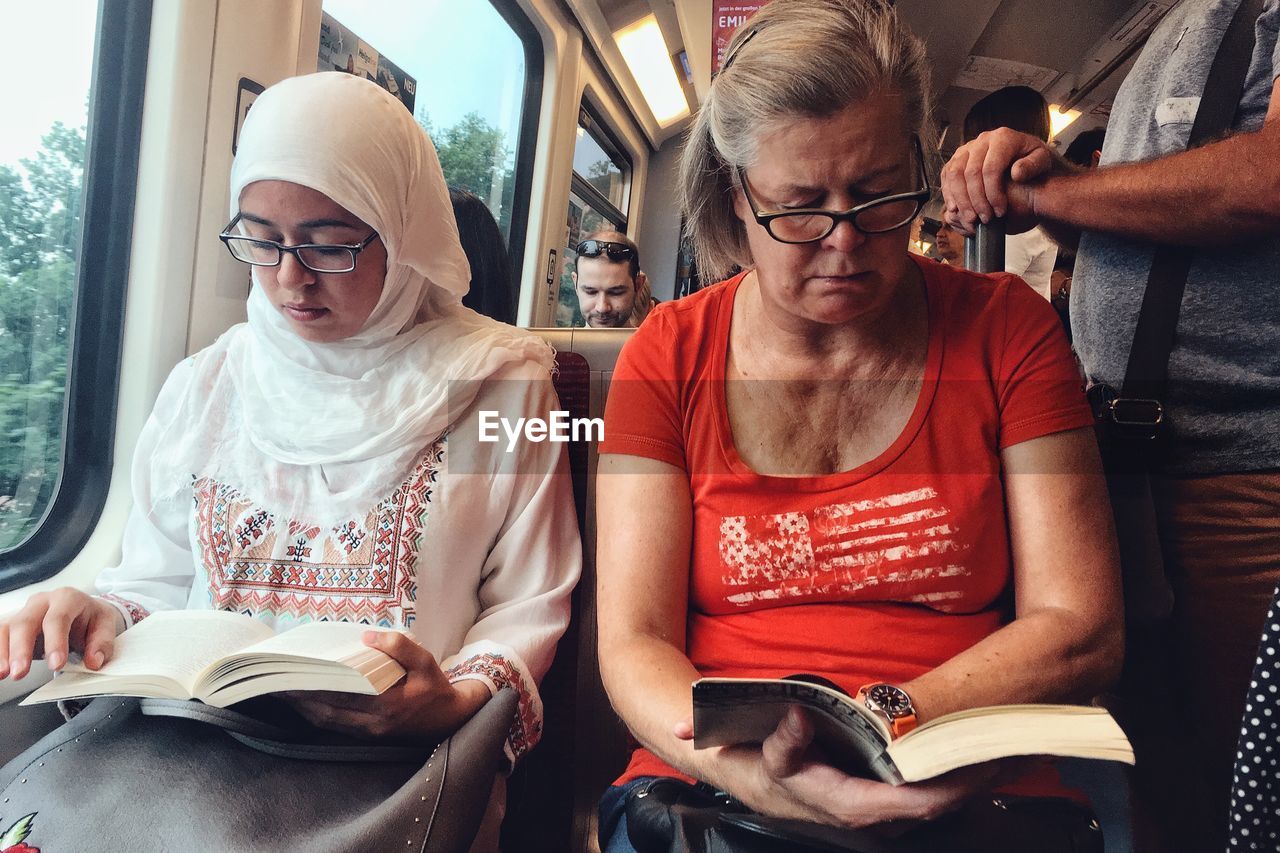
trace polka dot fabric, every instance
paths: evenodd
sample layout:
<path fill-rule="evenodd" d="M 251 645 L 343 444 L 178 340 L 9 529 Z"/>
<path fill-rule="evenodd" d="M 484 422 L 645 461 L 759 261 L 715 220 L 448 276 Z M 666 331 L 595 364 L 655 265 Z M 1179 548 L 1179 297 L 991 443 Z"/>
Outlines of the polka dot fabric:
<path fill-rule="evenodd" d="M 1228 851 L 1280 851 L 1280 653 L 1280 587 L 1278 587 L 1264 626 L 1257 660 L 1248 693 L 1236 760 L 1230 811 Z"/>

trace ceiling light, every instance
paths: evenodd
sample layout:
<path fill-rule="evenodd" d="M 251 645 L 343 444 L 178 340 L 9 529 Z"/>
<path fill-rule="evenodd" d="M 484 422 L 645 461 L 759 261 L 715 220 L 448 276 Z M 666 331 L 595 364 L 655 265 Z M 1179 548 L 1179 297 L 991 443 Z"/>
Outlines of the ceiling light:
<path fill-rule="evenodd" d="M 1065 112 L 1060 111 L 1059 105 L 1052 104 L 1049 106 L 1051 129 L 1051 138 L 1055 138 L 1059 135 L 1069 126 L 1081 116 L 1081 111 L 1077 109 L 1072 109 Z"/>
<path fill-rule="evenodd" d="M 665 42 L 655 16 L 651 14 L 614 33 L 614 38 L 623 57 L 659 125 L 663 125 L 689 114 L 689 106 L 678 80 Z"/>

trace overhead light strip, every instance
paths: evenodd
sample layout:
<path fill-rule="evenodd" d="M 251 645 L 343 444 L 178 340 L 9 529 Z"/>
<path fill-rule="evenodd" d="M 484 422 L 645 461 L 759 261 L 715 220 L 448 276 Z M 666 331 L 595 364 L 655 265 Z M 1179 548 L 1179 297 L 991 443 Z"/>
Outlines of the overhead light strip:
<path fill-rule="evenodd" d="M 651 14 L 613 34 L 614 39 L 629 69 L 659 125 L 668 124 L 689 114 L 689 105 L 676 75 L 670 56 L 655 15 Z"/>
<path fill-rule="evenodd" d="M 1056 138 L 1069 126 L 1081 116 L 1081 111 L 1077 109 L 1062 110 L 1057 104 L 1051 104 L 1049 108 L 1051 128 L 1051 138 Z"/>

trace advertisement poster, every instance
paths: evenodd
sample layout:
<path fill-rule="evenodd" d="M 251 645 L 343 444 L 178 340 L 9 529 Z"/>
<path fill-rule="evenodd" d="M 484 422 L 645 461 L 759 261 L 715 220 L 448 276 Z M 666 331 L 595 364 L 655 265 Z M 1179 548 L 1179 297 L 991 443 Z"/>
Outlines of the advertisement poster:
<path fill-rule="evenodd" d="M 362 76 L 376 83 L 401 100 L 409 111 L 413 114 L 416 91 L 416 80 L 327 13 L 323 13 L 317 67 L 318 71 L 340 71 Z"/>
<path fill-rule="evenodd" d="M 725 52 L 734 31 L 757 11 L 767 4 L 768 0 L 756 0 L 756 2 L 739 2 L 739 0 L 712 0 L 712 75 L 720 70 Z"/>

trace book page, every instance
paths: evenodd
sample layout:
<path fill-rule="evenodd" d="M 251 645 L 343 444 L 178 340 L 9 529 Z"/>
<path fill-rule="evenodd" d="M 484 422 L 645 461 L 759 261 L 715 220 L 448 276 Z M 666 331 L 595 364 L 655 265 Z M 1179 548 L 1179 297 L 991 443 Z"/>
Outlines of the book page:
<path fill-rule="evenodd" d="M 116 638 L 112 658 L 97 673 L 105 676 L 132 677 L 162 675 L 180 683 L 190 692 L 199 675 L 214 662 L 273 633 L 270 627 L 250 616 L 222 611 L 183 610 L 155 612 Z M 73 672 L 91 673 L 83 664 L 69 664 L 66 669 Z"/>
<path fill-rule="evenodd" d="M 385 653 L 365 645 L 362 639 L 365 632 L 379 629 L 356 623 L 334 622 L 316 622 L 301 625 L 247 647 L 203 673 L 194 691 L 210 704 L 223 705 L 262 694 L 290 690 L 319 690 L 371 694 L 380 693 L 404 676 L 404 669 Z"/>
<path fill-rule="evenodd" d="M 887 751 L 907 782 L 930 778 L 960 767 L 1005 757 L 1039 755 L 1101 759 L 1134 763 L 1133 751 L 1122 730 L 1106 710 L 1088 706 L 1016 705 L 974 709 L 945 716 L 922 726 L 890 744 Z"/>
<path fill-rule="evenodd" d="M 385 630 L 362 624 L 345 622 L 313 622 L 298 626 L 258 642 L 241 650 L 246 654 L 283 659 L 300 658 L 345 663 L 368 658 L 371 653 L 381 658 L 387 658 L 384 654 L 365 645 L 362 639 L 364 633 L 373 630 Z"/>

